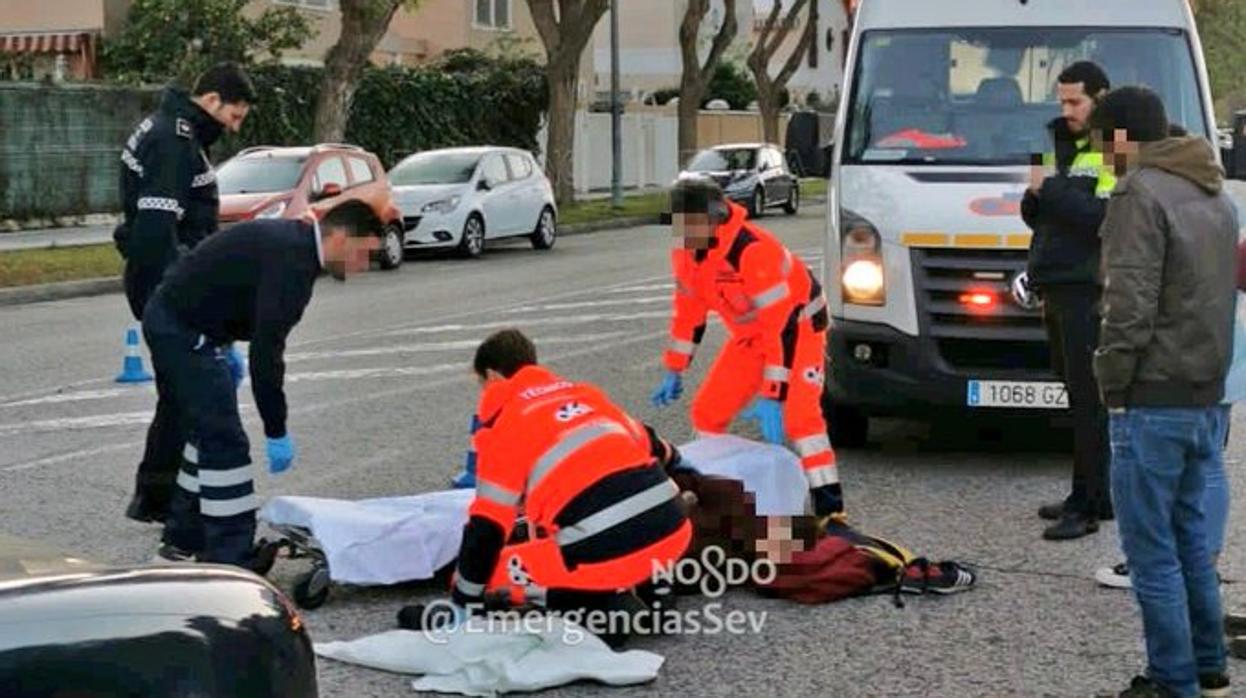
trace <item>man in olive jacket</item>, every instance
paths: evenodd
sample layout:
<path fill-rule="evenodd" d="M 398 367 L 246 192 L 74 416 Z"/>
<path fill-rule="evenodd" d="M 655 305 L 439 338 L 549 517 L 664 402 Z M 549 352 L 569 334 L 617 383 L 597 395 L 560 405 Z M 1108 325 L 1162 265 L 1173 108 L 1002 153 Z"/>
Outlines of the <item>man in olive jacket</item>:
<path fill-rule="evenodd" d="M 1102 227 L 1103 319 L 1093 367 L 1109 415 L 1112 453 L 1111 486 L 1122 546 L 1141 611 L 1148 655 L 1148 669 L 1125 694 L 1199 696 L 1201 687 L 1227 685 L 1221 606 L 1217 576 L 1208 546 L 1208 528 L 1203 506 L 1205 474 L 1218 467 L 1228 422 L 1228 407 L 1220 404 L 1232 352 L 1236 232 L 1234 209 L 1223 189 L 1223 173 L 1207 140 L 1196 137 L 1168 137 L 1168 121 L 1160 98 L 1148 89 L 1131 86 L 1107 94 L 1091 123 L 1104 138 L 1105 155 L 1124 176 L 1113 190 Z"/>

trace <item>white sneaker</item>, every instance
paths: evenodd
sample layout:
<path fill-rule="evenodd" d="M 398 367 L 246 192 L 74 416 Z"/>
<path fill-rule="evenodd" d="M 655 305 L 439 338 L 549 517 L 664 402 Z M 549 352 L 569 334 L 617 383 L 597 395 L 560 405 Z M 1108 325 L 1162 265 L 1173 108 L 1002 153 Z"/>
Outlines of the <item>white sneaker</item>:
<path fill-rule="evenodd" d="M 1120 589 L 1131 589 L 1132 586 L 1128 570 L 1127 563 L 1123 562 L 1114 566 L 1101 568 L 1096 571 L 1094 577 L 1099 584 L 1105 587 Z"/>

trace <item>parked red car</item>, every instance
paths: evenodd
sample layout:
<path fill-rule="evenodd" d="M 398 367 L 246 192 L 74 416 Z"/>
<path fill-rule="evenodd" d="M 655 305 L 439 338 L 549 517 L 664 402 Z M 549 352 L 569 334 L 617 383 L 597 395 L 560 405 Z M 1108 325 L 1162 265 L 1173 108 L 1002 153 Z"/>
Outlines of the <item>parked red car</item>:
<path fill-rule="evenodd" d="M 383 269 L 396 269 L 403 261 L 405 231 L 401 212 L 394 204 L 386 172 L 375 155 L 356 146 L 337 144 L 321 144 L 308 147 L 254 147 L 243 150 L 218 168 L 217 179 L 221 202 L 219 220 L 222 226 L 246 220 L 269 218 L 298 218 L 309 208 L 323 214 L 348 201 L 359 201 L 371 206 L 381 224 L 376 233 L 381 242 L 375 255 Z"/>

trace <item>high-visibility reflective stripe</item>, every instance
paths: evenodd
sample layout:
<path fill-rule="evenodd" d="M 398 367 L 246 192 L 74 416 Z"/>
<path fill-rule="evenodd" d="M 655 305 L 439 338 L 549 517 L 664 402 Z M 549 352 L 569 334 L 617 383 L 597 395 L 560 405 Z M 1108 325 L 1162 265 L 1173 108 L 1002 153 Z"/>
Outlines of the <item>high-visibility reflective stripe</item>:
<path fill-rule="evenodd" d="M 555 535 L 555 539 L 558 544 L 564 546 L 576 543 L 609 529 L 662 504 L 677 496 L 678 490 L 670 480 L 665 481 L 629 497 L 584 518 L 569 526 L 561 528 Z"/>
<path fill-rule="evenodd" d="M 694 290 L 677 280 L 676 283 L 676 290 L 679 294 L 690 297 L 696 297 Z"/>
<path fill-rule="evenodd" d="M 197 477 L 188 473 L 184 470 L 180 470 L 177 477 L 177 485 L 187 492 L 198 493 L 200 489 L 199 481 Z"/>
<path fill-rule="evenodd" d="M 807 480 L 811 489 L 827 485 L 837 484 L 840 482 L 836 465 L 828 465 L 810 469 L 805 472 Z"/>
<path fill-rule="evenodd" d="M 794 444 L 801 457 L 807 457 L 819 453 L 830 450 L 831 446 L 830 440 L 826 434 L 818 434 L 795 440 Z"/>
<path fill-rule="evenodd" d="M 526 601 L 531 602 L 540 606 L 547 606 L 547 587 L 530 584 L 524 588 L 524 597 Z"/>
<path fill-rule="evenodd" d="M 146 210 L 163 211 L 173 213 L 180 219 L 184 214 L 184 210 L 176 199 L 164 197 L 144 197 L 137 200 L 137 210 Z"/>
<path fill-rule="evenodd" d="M 689 341 L 681 340 L 671 340 L 668 348 L 673 352 L 686 355 L 691 355 L 695 352 L 696 346 L 695 344 Z"/>
<path fill-rule="evenodd" d="M 542 479 L 559 464 L 577 450 L 598 439 L 614 434 L 627 435 L 626 428 L 615 422 L 604 420 L 596 420 L 582 425 L 568 432 L 538 459 L 527 481 L 527 491 L 533 492 Z"/>
<path fill-rule="evenodd" d="M 790 379 L 790 369 L 780 366 L 766 366 L 763 370 L 763 379 L 782 382 Z"/>
<path fill-rule="evenodd" d="M 485 592 L 486 586 L 482 584 L 471 582 L 465 579 L 460 575 L 456 575 L 455 588 L 465 595 L 475 597 L 481 596 Z"/>
<path fill-rule="evenodd" d="M 200 497 L 199 504 L 202 515 L 219 518 L 229 517 L 258 509 L 258 499 L 253 493 L 242 497 L 225 500 L 214 500 Z"/>
<path fill-rule="evenodd" d="M 129 169 L 141 177 L 144 175 L 144 169 L 132 153 L 128 149 L 123 149 L 121 153 L 121 160 Z"/>
<path fill-rule="evenodd" d="M 201 468 L 199 472 L 199 479 L 201 486 L 221 488 L 239 485 L 254 481 L 254 465 L 247 465 L 242 467 L 226 470 L 210 470 Z"/>
<path fill-rule="evenodd" d="M 782 276 L 786 277 L 790 274 L 792 267 L 792 260 L 790 251 L 785 249 L 781 274 Z"/>
<path fill-rule="evenodd" d="M 479 480 L 477 484 L 476 494 L 480 497 L 487 499 L 503 506 L 514 506 L 519 502 L 520 494 L 508 489 L 484 480 Z"/>
<path fill-rule="evenodd" d="M 188 462 L 194 464 L 199 464 L 198 455 L 198 450 L 193 444 L 187 443 L 185 446 L 183 453 L 183 459 Z"/>
<path fill-rule="evenodd" d="M 752 297 L 756 309 L 760 310 L 770 306 L 782 300 L 788 296 L 790 292 L 789 286 L 786 282 L 782 282 L 765 291 Z"/>
<path fill-rule="evenodd" d="M 216 173 L 213 169 L 209 169 L 204 172 L 196 176 L 192 179 L 191 188 L 197 188 L 202 187 L 214 183 L 217 179 Z"/>
<path fill-rule="evenodd" d="M 800 319 L 804 320 L 811 318 L 826 307 L 827 303 L 825 296 L 820 295 L 805 306 L 800 313 Z"/>

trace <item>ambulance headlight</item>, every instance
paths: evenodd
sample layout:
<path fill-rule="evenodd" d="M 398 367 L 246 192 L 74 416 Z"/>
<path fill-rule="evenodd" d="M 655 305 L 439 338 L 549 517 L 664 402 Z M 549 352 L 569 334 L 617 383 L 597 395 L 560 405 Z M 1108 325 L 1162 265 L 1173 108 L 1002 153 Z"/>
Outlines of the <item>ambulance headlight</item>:
<path fill-rule="evenodd" d="M 881 239 L 876 229 L 866 220 L 844 210 L 841 214 L 842 245 L 841 260 L 842 268 L 841 275 L 843 300 L 847 303 L 876 306 L 885 304 L 885 279 L 882 256 Z"/>

